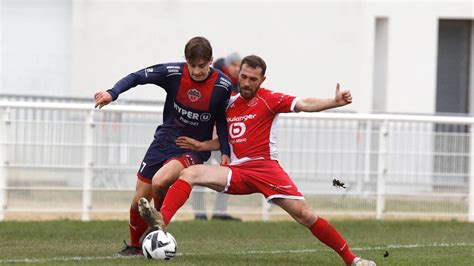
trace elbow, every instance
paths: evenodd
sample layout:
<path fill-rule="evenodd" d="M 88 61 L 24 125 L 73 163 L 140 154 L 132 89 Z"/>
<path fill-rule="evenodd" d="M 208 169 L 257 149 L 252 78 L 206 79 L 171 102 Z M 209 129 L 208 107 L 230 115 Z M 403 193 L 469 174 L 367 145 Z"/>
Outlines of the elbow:
<path fill-rule="evenodd" d="M 306 103 L 302 103 L 295 106 L 295 111 L 298 112 L 313 112 L 320 111 L 316 109 L 316 107 Z"/>
<path fill-rule="evenodd" d="M 306 107 L 307 105 L 302 101 L 298 101 L 294 108 L 294 111 L 297 112 L 306 112 Z"/>

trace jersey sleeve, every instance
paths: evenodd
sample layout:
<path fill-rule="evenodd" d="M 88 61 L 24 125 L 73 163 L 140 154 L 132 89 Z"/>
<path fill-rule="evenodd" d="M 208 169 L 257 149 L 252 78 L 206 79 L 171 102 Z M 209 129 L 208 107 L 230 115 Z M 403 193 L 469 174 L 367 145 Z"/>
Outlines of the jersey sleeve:
<path fill-rule="evenodd" d="M 166 75 L 169 73 L 165 64 L 158 64 L 135 72 L 130 74 L 123 78 L 118 81 L 111 89 L 107 90 L 111 95 L 113 100 L 116 100 L 120 94 L 138 85 L 150 84 L 154 84 L 160 86 L 166 90 Z"/>
<path fill-rule="evenodd" d="M 232 90 L 230 86 L 229 86 L 224 93 L 224 101 L 222 101 L 218 108 L 216 116 L 216 128 L 220 145 L 220 149 L 222 155 L 223 154 L 230 156 L 230 146 L 228 140 L 227 122 L 226 115 L 227 106 L 229 101 L 230 95 Z"/>
<path fill-rule="evenodd" d="M 298 98 L 292 96 L 277 92 L 268 91 L 267 96 L 269 107 L 273 112 L 278 113 L 285 113 L 294 112 L 294 111 Z"/>

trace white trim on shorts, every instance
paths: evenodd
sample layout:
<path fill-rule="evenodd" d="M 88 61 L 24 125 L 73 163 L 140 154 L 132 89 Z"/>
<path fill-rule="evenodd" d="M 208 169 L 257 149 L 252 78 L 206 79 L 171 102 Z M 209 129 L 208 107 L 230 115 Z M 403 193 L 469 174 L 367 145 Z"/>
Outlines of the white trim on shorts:
<path fill-rule="evenodd" d="M 275 194 L 266 198 L 267 202 L 269 203 L 273 203 L 272 200 L 272 199 L 277 198 L 294 199 L 297 200 L 304 200 L 304 196 L 295 196 L 279 194 Z"/>
<path fill-rule="evenodd" d="M 226 193 L 228 190 L 229 189 L 232 177 L 232 169 L 229 167 L 228 166 L 229 172 L 227 178 L 226 186 L 225 186 L 224 190 L 219 193 Z"/>

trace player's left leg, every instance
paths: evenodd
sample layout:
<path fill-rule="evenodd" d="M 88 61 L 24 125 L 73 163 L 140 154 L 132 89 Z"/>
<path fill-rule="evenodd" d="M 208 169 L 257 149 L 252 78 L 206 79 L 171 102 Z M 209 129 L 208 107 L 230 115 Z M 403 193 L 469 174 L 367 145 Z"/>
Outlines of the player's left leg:
<path fill-rule="evenodd" d="M 146 236 L 149 232 L 154 231 L 159 229 L 164 230 L 166 229 L 166 225 L 163 223 L 163 219 L 161 213 L 151 206 L 148 200 L 144 197 L 139 200 L 138 204 L 140 215 L 147 224 L 149 228 L 148 229 L 143 235 L 142 238 L 146 237 Z M 141 239 L 141 243 L 142 241 L 144 239 Z"/>
<path fill-rule="evenodd" d="M 226 167 L 215 165 L 195 165 L 181 171 L 179 179 L 170 187 L 162 205 L 161 211 L 165 224 L 168 224 L 171 219 L 180 207 L 182 207 L 189 197 L 193 186 L 197 185 L 210 188 L 216 191 L 222 191 L 226 188 L 228 176 L 230 172 L 230 169 Z"/>
<path fill-rule="evenodd" d="M 152 182 L 153 196 L 155 208 L 158 210 L 160 210 L 162 204 L 165 196 L 170 186 L 176 181 L 179 176 L 179 174 L 185 167 L 180 161 L 175 159 L 171 159 L 164 164 L 155 174 L 153 177 Z"/>
<path fill-rule="evenodd" d="M 181 171 L 186 168 L 193 165 L 202 163 L 201 159 L 195 154 L 191 152 L 187 152 L 189 153 L 182 154 L 178 156 L 169 158 L 158 171 L 154 174 L 152 181 L 154 204 L 156 209 L 160 211 L 164 199 L 170 186 L 177 180 Z"/>
<path fill-rule="evenodd" d="M 358 258 L 351 252 L 347 243 L 333 226 L 324 219 L 315 215 L 313 211 L 308 206 L 304 200 L 300 200 L 284 198 L 272 198 L 273 203 L 277 204 L 293 217 L 299 223 L 309 228 L 313 235 L 326 245 L 330 247 L 338 253 L 347 265 L 355 265 L 359 266 L 364 265 L 371 266 L 375 266 L 374 262 L 365 260 Z"/>

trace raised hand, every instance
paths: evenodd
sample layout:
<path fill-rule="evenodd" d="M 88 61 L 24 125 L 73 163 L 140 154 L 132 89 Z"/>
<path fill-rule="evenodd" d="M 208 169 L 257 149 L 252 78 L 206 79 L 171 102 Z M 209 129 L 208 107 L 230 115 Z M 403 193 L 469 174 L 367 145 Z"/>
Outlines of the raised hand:
<path fill-rule="evenodd" d="M 352 103 L 352 96 L 350 91 L 349 90 L 345 90 L 341 91 L 340 89 L 340 85 L 341 84 L 337 83 L 336 88 L 335 98 L 336 104 L 339 106 L 343 106 Z"/>
<path fill-rule="evenodd" d="M 98 107 L 100 109 L 104 106 L 112 102 L 112 97 L 108 92 L 104 91 L 100 91 L 100 92 L 95 93 L 94 97 L 95 101 L 95 108 L 97 108 Z"/>

